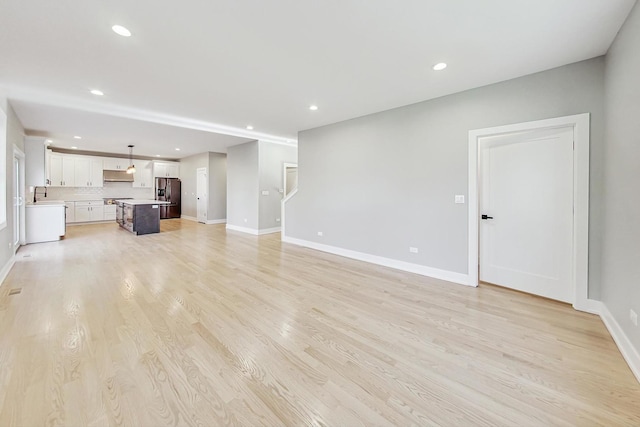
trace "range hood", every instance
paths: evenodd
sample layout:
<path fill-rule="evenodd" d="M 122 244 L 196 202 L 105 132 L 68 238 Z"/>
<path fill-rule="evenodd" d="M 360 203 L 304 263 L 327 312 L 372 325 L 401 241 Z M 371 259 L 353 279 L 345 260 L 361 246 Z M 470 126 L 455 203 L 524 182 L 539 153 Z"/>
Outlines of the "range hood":
<path fill-rule="evenodd" d="M 134 182 L 134 175 L 126 173 L 126 171 L 104 170 L 103 173 L 103 182 Z"/>

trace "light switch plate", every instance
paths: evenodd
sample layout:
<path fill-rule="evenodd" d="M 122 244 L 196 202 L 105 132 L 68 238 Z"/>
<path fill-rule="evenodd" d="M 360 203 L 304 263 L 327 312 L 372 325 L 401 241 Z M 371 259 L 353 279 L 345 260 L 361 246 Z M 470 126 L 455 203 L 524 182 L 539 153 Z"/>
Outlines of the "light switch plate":
<path fill-rule="evenodd" d="M 465 196 L 463 195 L 455 195 L 455 203 L 458 204 L 464 204 L 465 202 Z"/>

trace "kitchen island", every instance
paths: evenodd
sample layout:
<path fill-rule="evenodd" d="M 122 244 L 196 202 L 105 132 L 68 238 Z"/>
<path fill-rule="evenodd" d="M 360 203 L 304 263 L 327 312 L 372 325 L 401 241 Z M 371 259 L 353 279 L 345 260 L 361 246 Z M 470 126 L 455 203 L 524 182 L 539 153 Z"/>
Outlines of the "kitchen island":
<path fill-rule="evenodd" d="M 160 205 L 170 204 L 168 202 L 153 200 L 121 199 L 116 200 L 116 222 L 124 229 L 137 235 L 156 233 L 160 232 Z"/>

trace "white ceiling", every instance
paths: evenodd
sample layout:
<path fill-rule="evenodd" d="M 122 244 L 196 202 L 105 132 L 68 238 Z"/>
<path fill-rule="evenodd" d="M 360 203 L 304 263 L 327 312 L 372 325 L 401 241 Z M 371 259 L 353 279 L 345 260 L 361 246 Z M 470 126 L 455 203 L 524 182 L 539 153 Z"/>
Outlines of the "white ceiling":
<path fill-rule="evenodd" d="M 121 152 L 134 142 L 138 154 L 152 156 L 181 146 L 180 157 L 200 151 L 224 151 L 227 146 L 258 138 L 280 142 L 296 139 L 298 131 L 401 106 L 595 57 L 605 53 L 636 0 L 327 0 L 207 0 L 180 2 L 173 0 L 111 0 L 106 2 L 82 0 L 1 0 L 0 5 L 0 90 L 10 98 L 22 123 L 30 132 L 50 135 L 59 146 L 78 145 L 70 136 L 82 133 L 85 150 Z M 113 24 L 125 25 L 134 35 L 125 39 L 110 31 Z M 432 72 L 431 65 L 443 61 L 450 65 L 444 72 Z M 95 87 L 105 92 L 104 98 L 88 94 Z M 318 104 L 319 111 L 308 111 L 309 104 Z M 255 131 L 244 129 L 250 123 Z"/>

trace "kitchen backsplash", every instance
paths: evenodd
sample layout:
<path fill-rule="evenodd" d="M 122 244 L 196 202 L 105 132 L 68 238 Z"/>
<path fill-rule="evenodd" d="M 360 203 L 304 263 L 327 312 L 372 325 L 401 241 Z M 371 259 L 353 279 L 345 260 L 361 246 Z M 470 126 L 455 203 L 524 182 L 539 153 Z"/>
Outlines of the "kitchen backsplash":
<path fill-rule="evenodd" d="M 133 188 L 131 183 L 122 182 L 105 182 L 103 187 L 48 187 L 46 199 L 44 197 L 42 187 L 38 187 L 38 193 L 37 200 L 61 200 L 69 201 L 84 200 L 97 200 L 105 198 L 118 197 L 123 197 L 138 199 L 154 199 L 154 190 L 151 188 Z M 32 191 L 29 195 L 31 201 L 33 197 Z"/>

